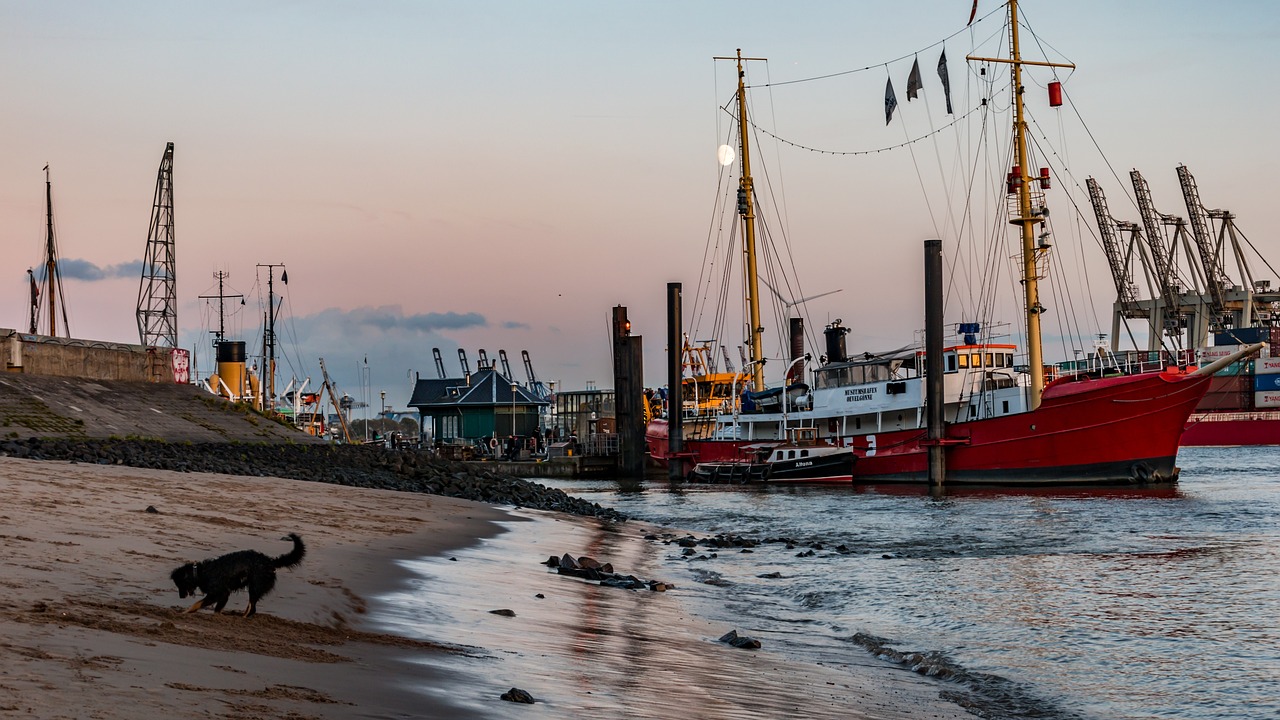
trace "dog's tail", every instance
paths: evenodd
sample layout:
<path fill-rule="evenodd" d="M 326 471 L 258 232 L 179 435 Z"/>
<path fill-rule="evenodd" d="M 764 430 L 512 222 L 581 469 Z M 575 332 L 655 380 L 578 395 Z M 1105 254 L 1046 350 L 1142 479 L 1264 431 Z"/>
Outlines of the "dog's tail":
<path fill-rule="evenodd" d="M 271 562 L 272 567 L 276 569 L 291 568 L 300 564 L 304 557 L 306 550 L 303 542 L 300 536 L 295 533 L 291 533 L 281 539 L 290 540 L 294 543 L 293 549 L 288 553 L 275 558 Z"/>

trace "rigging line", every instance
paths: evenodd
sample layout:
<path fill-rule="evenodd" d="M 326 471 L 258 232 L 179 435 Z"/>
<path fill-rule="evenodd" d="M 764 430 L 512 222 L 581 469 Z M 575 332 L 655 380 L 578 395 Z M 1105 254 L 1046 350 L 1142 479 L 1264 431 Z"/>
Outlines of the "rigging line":
<path fill-rule="evenodd" d="M 1072 109 L 1096 149 L 1115 180 L 1124 191 L 1126 196 L 1134 210 L 1140 212 L 1135 197 L 1126 189 L 1126 185 L 1117 172 L 1080 113 L 1079 108 L 1075 105 L 1065 86 L 1061 89 L 1067 103 Z"/>
<path fill-rule="evenodd" d="M 1254 251 L 1257 256 L 1272 273 L 1275 276 L 1280 277 L 1280 273 L 1275 270 L 1257 248 L 1237 226 L 1236 231 L 1239 236 L 1244 239 L 1247 245 Z"/>
<path fill-rule="evenodd" d="M 802 297 L 798 272 L 796 268 L 794 255 L 784 221 L 784 226 L 779 229 L 786 251 L 786 256 L 790 262 L 791 272 L 796 288 L 792 297 Z M 769 190 L 769 196 L 774 208 L 775 215 L 783 217 L 785 213 L 785 204 L 780 208 L 777 201 L 778 193 L 773 190 L 772 176 L 762 154 L 761 159 L 762 173 L 764 184 Z M 792 280 L 783 269 L 781 258 L 781 254 L 775 245 L 773 257 L 779 271 L 782 271 L 782 280 L 788 291 L 792 291 Z M 774 282 L 772 287 L 782 287 L 773 273 L 773 267 L 765 265 L 769 275 Z M 762 213 L 757 218 L 757 222 L 764 232 L 769 230 Z M 762 240 L 772 243 L 772 232 L 767 235 L 761 233 Z"/>
<path fill-rule="evenodd" d="M 779 206 L 778 195 L 781 194 L 781 207 L 779 211 L 780 230 L 786 251 L 786 256 L 791 266 L 791 276 L 795 278 L 796 290 L 796 297 L 803 297 L 799 274 L 795 264 L 795 255 L 790 240 L 789 204 L 786 198 L 785 179 L 781 172 L 783 158 L 775 143 L 774 151 L 776 160 L 779 166 L 779 185 L 780 193 L 774 195 L 771 181 L 769 185 L 775 207 Z M 768 94 L 771 116 L 774 127 L 778 126 L 776 108 L 771 88 Z M 771 80 L 771 68 L 766 61 L 766 74 Z M 803 315 L 808 309 L 805 308 L 797 310 Z M 788 277 L 784 274 L 784 281 Z"/>
<path fill-rule="evenodd" d="M 704 279 L 708 284 L 711 279 L 712 270 L 719 245 L 719 239 L 723 237 L 724 203 L 723 199 L 727 191 L 727 167 L 722 165 L 719 169 L 718 185 L 709 222 L 702 261 L 699 266 L 698 287 L 691 310 L 691 324 L 696 328 L 705 309 L 705 290 Z"/>
<path fill-rule="evenodd" d="M 987 19 L 998 12 L 1003 12 L 1003 5 L 1001 5 L 979 18 L 975 19 L 972 23 L 937 41 L 905 55 L 886 61 L 850 70 L 836 72 L 823 75 L 771 83 L 762 87 L 781 86 L 822 80 L 854 74 L 886 66 L 892 63 L 898 62 L 938 46 L 968 30 Z"/>
<path fill-rule="evenodd" d="M 902 148 L 928 138 L 941 132 L 965 119 L 981 108 L 975 107 L 964 114 L 955 118 L 949 123 L 940 127 L 929 133 L 901 143 L 871 150 L 849 151 L 827 150 L 807 146 L 781 137 L 757 125 L 754 120 L 748 119 L 753 128 L 777 141 L 799 149 L 822 154 L 838 156 L 850 156 L 871 155 Z"/>

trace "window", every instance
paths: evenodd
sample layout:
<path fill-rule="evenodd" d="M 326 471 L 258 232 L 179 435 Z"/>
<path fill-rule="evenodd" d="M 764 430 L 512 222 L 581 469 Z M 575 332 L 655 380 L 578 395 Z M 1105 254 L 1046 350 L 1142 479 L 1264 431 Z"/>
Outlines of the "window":
<path fill-rule="evenodd" d="M 800 453 L 800 457 L 808 457 L 810 451 L 806 450 L 801 450 Z"/>
<path fill-rule="evenodd" d="M 956 372 L 957 368 L 957 359 L 955 354 L 949 353 L 946 356 L 946 372 Z"/>
<path fill-rule="evenodd" d="M 957 357 L 958 363 L 959 368 L 965 368 L 969 367 L 969 354 L 959 354 Z"/>
<path fill-rule="evenodd" d="M 1009 414 L 1009 402 L 1006 400 L 1002 402 L 1002 414 Z"/>
<path fill-rule="evenodd" d="M 976 368 L 981 367 L 982 357 L 982 353 L 973 353 L 971 356 L 971 362 L 970 367 Z"/>
<path fill-rule="evenodd" d="M 987 367 L 994 367 L 994 353 L 986 353 L 985 359 Z"/>

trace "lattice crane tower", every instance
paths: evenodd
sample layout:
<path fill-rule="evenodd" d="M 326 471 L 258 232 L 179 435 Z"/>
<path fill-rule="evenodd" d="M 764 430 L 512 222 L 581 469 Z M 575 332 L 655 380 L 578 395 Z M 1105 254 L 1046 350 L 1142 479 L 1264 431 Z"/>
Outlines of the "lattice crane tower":
<path fill-rule="evenodd" d="M 174 144 L 168 142 L 158 172 L 151 219 L 137 305 L 137 317 L 140 340 L 143 345 L 177 347 L 176 269 L 174 248 L 173 195 L 172 172 Z"/>

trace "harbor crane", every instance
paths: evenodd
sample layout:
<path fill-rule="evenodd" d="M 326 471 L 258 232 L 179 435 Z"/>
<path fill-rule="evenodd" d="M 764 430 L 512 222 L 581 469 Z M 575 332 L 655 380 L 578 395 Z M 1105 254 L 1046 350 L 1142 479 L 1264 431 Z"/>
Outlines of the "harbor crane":
<path fill-rule="evenodd" d="M 1157 306 L 1157 320 L 1154 324 L 1170 336 L 1178 336 L 1185 322 L 1180 311 L 1180 288 L 1176 279 L 1173 264 L 1173 248 L 1166 249 L 1163 242 L 1164 236 L 1162 224 L 1174 224 L 1182 222 L 1179 218 L 1158 213 L 1155 209 L 1147 182 L 1138 170 L 1134 169 L 1130 174 L 1150 253 L 1155 277 L 1154 281 L 1163 302 Z M 1193 348 L 1197 344 L 1189 343 Z"/>
<path fill-rule="evenodd" d="M 482 347 L 478 352 L 477 371 L 491 370 L 492 366 L 485 350 Z"/>
<path fill-rule="evenodd" d="M 469 377 L 471 373 L 465 350 L 462 348 L 458 348 L 458 353 L 463 373 L 465 377 Z"/>
<path fill-rule="evenodd" d="M 439 379 L 446 379 L 446 374 L 441 354 L 439 348 L 433 348 L 432 351 L 436 369 Z"/>
<path fill-rule="evenodd" d="M 174 222 L 173 209 L 173 182 L 172 177 L 174 144 L 170 141 L 166 146 L 157 175 L 153 206 L 136 309 L 137 324 L 141 344 L 148 346 L 178 348 L 177 306 Z"/>
<path fill-rule="evenodd" d="M 333 384 L 327 372 L 323 358 L 319 358 L 319 363 L 323 378 L 323 384 L 324 388 L 328 393 L 330 399 L 333 404 L 338 416 L 340 425 L 345 441 L 349 444 L 355 444 L 351 435 L 343 412 L 342 406 L 336 395 Z"/>
<path fill-rule="evenodd" d="M 512 373 L 507 354 L 506 354 L 505 349 L 499 349 L 499 357 L 504 375 L 508 378 L 514 381 L 514 377 Z"/>
<path fill-rule="evenodd" d="M 1225 307 L 1225 291 L 1232 284 L 1223 271 L 1219 255 L 1220 246 L 1216 248 L 1208 226 L 1208 212 L 1200 201 L 1197 184 L 1186 165 L 1178 165 L 1177 172 L 1198 250 L 1201 265 L 1216 325 L 1220 325 Z"/>

